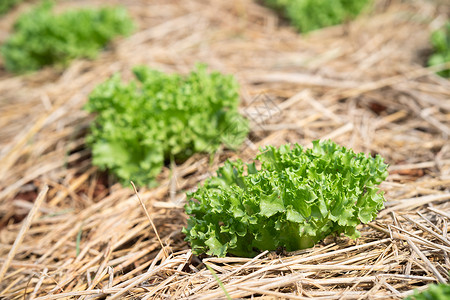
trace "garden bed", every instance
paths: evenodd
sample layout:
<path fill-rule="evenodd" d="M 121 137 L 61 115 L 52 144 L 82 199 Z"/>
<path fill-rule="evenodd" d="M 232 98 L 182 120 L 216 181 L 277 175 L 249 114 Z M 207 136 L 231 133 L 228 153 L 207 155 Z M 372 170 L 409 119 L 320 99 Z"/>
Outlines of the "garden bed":
<path fill-rule="evenodd" d="M 94 60 L 76 60 L 64 71 L 50 67 L 30 75 L 14 76 L 0 69 L 0 299 L 68 299 L 72 297 L 127 299 L 209 299 L 226 298 L 224 288 L 231 297 L 304 299 L 311 297 L 327 299 L 396 299 L 412 294 L 415 288 L 424 289 L 427 284 L 448 281 L 450 246 L 448 231 L 450 216 L 450 82 L 434 73 L 450 66 L 423 67 L 430 52 L 429 36 L 432 31 L 445 23 L 450 7 L 431 1 L 378 1 L 374 11 L 350 23 L 300 35 L 270 10 L 253 1 L 158 1 L 131 0 L 127 1 L 65 1 L 55 7 L 60 9 L 87 4 L 123 3 L 139 28 L 128 38 L 119 38 Z M 240 158 L 247 162 L 256 155 L 259 146 L 297 143 L 309 147 L 315 139 L 329 139 L 358 151 L 382 155 L 390 166 L 388 180 L 380 185 L 388 201 L 376 220 L 359 228 L 362 238 L 330 237 L 312 248 L 294 252 L 264 252 L 254 258 L 225 257 L 194 257 L 181 231 L 188 217 L 184 214 L 185 192 L 193 189 L 216 170 L 227 158 Z M 90 150 L 85 146 L 85 139 L 92 117 L 82 110 L 92 89 L 115 72 L 121 72 L 124 79 L 130 80 L 132 66 L 143 64 L 162 71 L 188 73 L 197 62 L 207 63 L 211 69 L 235 75 L 241 85 L 241 112 L 251 120 L 251 134 L 238 151 L 221 150 L 213 157 L 198 153 L 183 163 L 166 165 L 158 178 L 159 186 L 152 189 L 138 186 L 138 192 L 156 228 L 158 238 L 131 186 L 123 186 L 91 164 Z M 0 20 L 0 42 L 4 42 L 16 14 L 31 5 L 25 2 Z M 204 264 L 214 269 L 216 277 Z"/>

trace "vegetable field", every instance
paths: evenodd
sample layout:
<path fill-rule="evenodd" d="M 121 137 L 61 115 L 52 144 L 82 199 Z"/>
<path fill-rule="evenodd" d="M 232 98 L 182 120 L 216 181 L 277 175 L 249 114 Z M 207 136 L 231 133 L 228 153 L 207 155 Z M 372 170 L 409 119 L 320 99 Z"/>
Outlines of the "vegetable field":
<path fill-rule="evenodd" d="M 402 299 L 426 290 L 437 299 L 446 299 L 450 277 L 450 119 L 449 44 L 449 1 L 406 0 L 339 1 L 339 10 L 325 18 L 326 1 L 174 0 L 61 0 L 42 4 L 41 15 L 20 19 L 41 1 L 5 1 L 0 16 L 0 299 Z M 69 13 L 64 18 L 51 16 L 81 9 L 84 14 Z M 349 2 L 356 3 L 349 14 L 343 8 Z M 47 20 L 39 27 L 33 24 L 41 19 Z M 318 18 L 319 25 L 307 22 Z"/>

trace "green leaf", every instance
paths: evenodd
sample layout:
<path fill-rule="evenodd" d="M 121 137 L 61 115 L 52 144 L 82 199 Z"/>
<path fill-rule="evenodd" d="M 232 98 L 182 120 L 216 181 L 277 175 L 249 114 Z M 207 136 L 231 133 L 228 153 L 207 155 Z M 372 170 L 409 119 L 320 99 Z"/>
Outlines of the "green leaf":
<path fill-rule="evenodd" d="M 268 195 L 261 195 L 260 210 L 261 215 L 265 216 L 266 217 L 270 217 L 277 213 L 278 212 L 283 212 L 285 209 L 283 202 L 283 201 L 278 193 L 274 191 L 272 194 Z"/>
<path fill-rule="evenodd" d="M 289 221 L 297 223 L 301 223 L 305 221 L 305 217 L 304 219 L 301 214 L 297 211 L 293 209 L 288 209 L 286 215 L 286 219 Z"/>
<path fill-rule="evenodd" d="M 227 246 L 220 243 L 216 238 L 212 237 L 205 241 L 205 243 L 209 248 L 210 249 L 207 253 L 210 255 L 214 255 L 220 257 L 224 256 L 226 254 Z"/>

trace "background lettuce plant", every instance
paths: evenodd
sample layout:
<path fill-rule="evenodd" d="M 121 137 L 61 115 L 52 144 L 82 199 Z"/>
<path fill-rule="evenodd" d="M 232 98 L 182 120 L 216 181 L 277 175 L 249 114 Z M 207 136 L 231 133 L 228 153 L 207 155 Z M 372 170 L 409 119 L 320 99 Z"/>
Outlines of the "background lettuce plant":
<path fill-rule="evenodd" d="M 431 66 L 436 65 L 443 64 L 450 61 L 450 20 L 444 26 L 444 27 L 440 29 L 433 32 L 431 36 L 431 42 L 433 49 L 433 53 L 430 57 L 428 61 L 428 65 Z M 445 77 L 450 77 L 450 69 L 449 69 L 438 72 L 439 75 Z"/>
<path fill-rule="evenodd" d="M 52 12 L 52 2 L 45 1 L 25 14 L 21 15 L 14 25 L 14 32 L 0 49 L 4 61 L 5 67 L 8 71 L 19 73 L 29 71 L 37 70 L 47 65 L 66 65 L 76 57 L 95 58 L 100 50 L 115 36 L 128 34 L 133 30 L 133 24 L 125 9 L 114 7 L 106 7 L 98 9 L 83 9 L 68 11 L 57 15 Z"/>
<path fill-rule="evenodd" d="M 372 0 L 263 0 L 267 5 L 277 10 L 284 16 L 301 32 L 307 32 L 329 26 L 340 24 L 357 16 Z"/>
<path fill-rule="evenodd" d="M 11 9 L 12 7 L 21 2 L 23 2 L 23 0 L 1 0 L 0 3 L 0 15 L 4 14 L 5 13 Z"/>
<path fill-rule="evenodd" d="M 442 284 L 432 284 L 425 290 L 421 292 L 416 291 L 413 295 L 407 297 L 406 300 L 445 300 L 450 299 L 450 284 L 446 284 L 440 283 Z"/>
<path fill-rule="evenodd" d="M 239 95 L 239 85 L 232 75 L 224 75 L 218 72 L 208 73 L 205 65 L 200 65 L 188 75 L 168 74 L 142 66 L 134 68 L 134 73 L 138 80 L 127 83 L 122 82 L 119 73 L 99 86 L 91 93 L 85 109 L 97 115 L 92 125 L 88 143 L 92 147 L 93 163 L 103 169 L 109 169 L 127 185 L 131 179 L 140 185 L 151 185 L 155 183 L 155 178 L 160 172 L 165 162 L 173 158 L 182 160 L 197 152 L 214 152 L 223 144 L 229 148 L 235 148 L 243 142 L 249 130 L 248 122 L 238 113 Z"/>
<path fill-rule="evenodd" d="M 291 149 L 289 144 L 277 148 L 270 146 L 262 150 L 254 162 L 246 165 L 240 160 L 234 162 L 228 161 L 217 172 L 217 177 L 209 178 L 196 192 L 188 194 L 189 201 L 185 208 L 190 217 L 187 226 L 183 231 L 195 254 L 206 253 L 210 255 L 223 256 L 228 253 L 240 256 L 253 256 L 260 250 L 275 250 L 279 247 L 283 247 L 289 251 L 310 247 L 332 233 L 342 233 L 353 238 L 360 236 L 355 227 L 361 222 L 366 223 L 374 219 L 383 206 L 384 198 L 377 185 L 388 176 L 387 166 L 379 155 L 375 157 L 366 157 L 363 153 L 355 154 L 352 150 L 341 147 L 330 141 L 321 142 L 315 141 L 312 149 L 305 149 L 297 144 Z M 261 168 L 255 167 L 261 163 Z"/>

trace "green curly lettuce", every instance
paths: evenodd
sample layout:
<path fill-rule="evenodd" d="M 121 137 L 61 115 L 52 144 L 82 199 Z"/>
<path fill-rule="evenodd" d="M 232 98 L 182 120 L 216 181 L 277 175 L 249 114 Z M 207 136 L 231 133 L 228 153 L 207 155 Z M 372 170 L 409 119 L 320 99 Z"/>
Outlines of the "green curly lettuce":
<path fill-rule="evenodd" d="M 448 21 L 443 28 L 440 29 L 433 32 L 431 36 L 431 43 L 433 47 L 433 54 L 429 57 L 428 64 L 429 66 L 438 65 L 450 62 L 450 21 Z M 450 77 L 450 69 L 449 69 L 438 72 L 438 75 L 445 77 Z"/>
<path fill-rule="evenodd" d="M 294 27 L 295 26 L 299 32 L 307 32 L 329 26 L 340 24 L 347 20 L 355 18 L 372 0 L 263 0 L 267 5 L 279 11 L 284 16 L 288 18 Z"/>
<path fill-rule="evenodd" d="M 73 59 L 82 57 L 91 59 L 96 57 L 99 51 L 108 44 L 110 40 L 119 35 L 125 35 L 131 32 L 134 26 L 125 9 L 114 7 L 106 7 L 98 9 L 82 9 L 68 11 L 57 15 L 52 12 L 53 3 L 45 0 L 42 4 L 38 5 L 28 12 L 21 15 L 14 25 L 14 32 L 3 45 L 0 50 L 4 60 L 5 68 L 10 72 L 20 73 L 37 70 L 48 65 L 66 65 Z"/>
<path fill-rule="evenodd" d="M 205 253 L 221 257 L 229 253 L 239 256 L 254 256 L 259 250 L 275 250 L 281 247 L 291 251 L 310 247 L 332 233 L 342 233 L 354 239 L 361 234 L 355 229 L 360 222 L 367 223 L 375 218 L 379 210 L 383 208 L 384 197 L 377 186 L 388 176 L 387 166 L 379 155 L 375 157 L 366 157 L 363 153 L 355 154 L 352 150 L 341 147 L 330 141 L 314 141 L 312 149 L 305 149 L 297 144 L 291 149 L 289 144 L 277 148 L 270 146 L 263 149 L 254 162 L 246 165 L 240 160 L 234 162 L 228 161 L 217 172 L 217 177 L 210 178 L 195 192 L 188 194 L 189 201 L 185 207 L 186 213 L 190 215 L 187 226 L 183 231 L 195 254 Z M 261 168 L 255 167 L 261 163 Z"/>
<path fill-rule="evenodd" d="M 4 14 L 10 10 L 11 8 L 20 3 L 24 1 L 22 0 L 1 0 L 0 3 L 0 15 Z"/>
<path fill-rule="evenodd" d="M 435 284 L 429 285 L 429 287 L 424 291 L 420 292 L 416 291 L 413 295 L 407 297 L 405 300 L 445 300 L 450 299 L 450 285 L 441 283 L 442 284 Z"/>
<path fill-rule="evenodd" d="M 248 121 L 238 113 L 239 97 L 239 86 L 234 77 L 216 72 L 208 73 L 205 65 L 200 65 L 188 75 L 168 74 L 140 66 L 134 68 L 134 73 L 138 80 L 127 83 L 122 82 L 119 73 L 94 89 L 85 107 L 87 111 L 98 114 L 92 125 L 88 143 L 92 147 L 93 163 L 103 169 L 110 169 L 124 184 L 132 180 L 138 184 L 150 186 L 156 184 L 155 178 L 160 172 L 166 161 L 173 159 L 183 160 L 197 152 L 214 153 L 222 144 L 231 149 L 238 147 L 246 137 L 249 130 Z"/>

